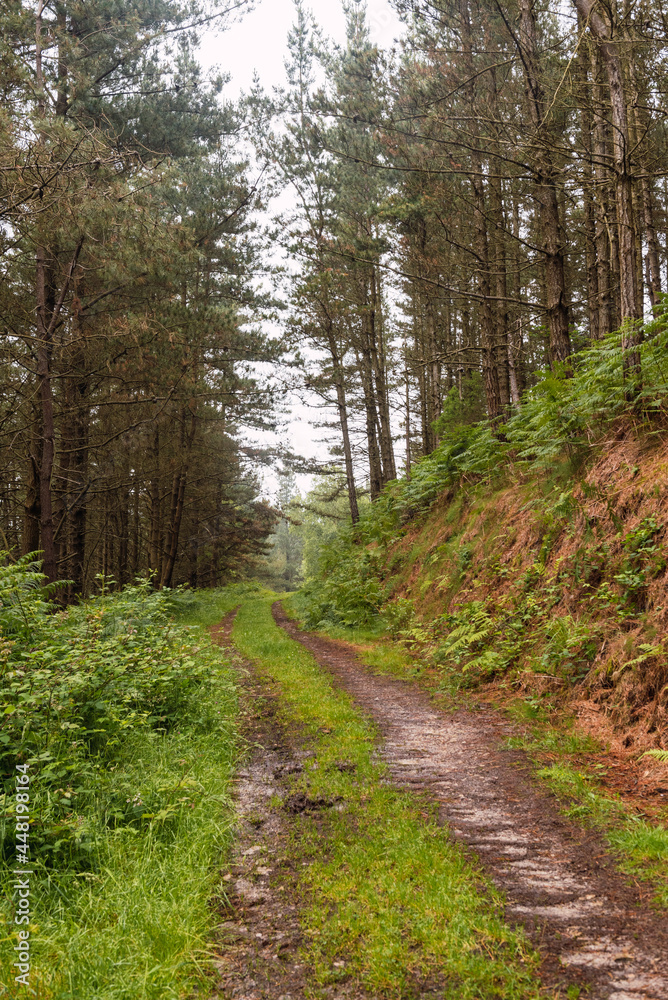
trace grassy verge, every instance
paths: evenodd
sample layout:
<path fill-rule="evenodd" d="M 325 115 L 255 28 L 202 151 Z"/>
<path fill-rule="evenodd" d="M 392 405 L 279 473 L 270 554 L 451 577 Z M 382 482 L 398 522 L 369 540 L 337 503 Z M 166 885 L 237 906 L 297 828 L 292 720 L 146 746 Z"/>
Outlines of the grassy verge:
<path fill-rule="evenodd" d="M 654 901 L 659 906 L 668 907 L 668 829 L 649 822 L 633 813 L 620 801 L 597 790 L 595 780 L 590 775 L 577 770 L 567 764 L 554 763 L 538 770 L 538 776 L 545 781 L 556 795 L 567 803 L 564 807 L 565 814 L 599 829 L 617 858 L 620 869 L 634 878 L 649 882 L 656 890 Z"/>
<path fill-rule="evenodd" d="M 233 637 L 242 654 L 253 659 L 281 689 L 284 718 L 310 741 L 314 752 L 300 780 L 303 793 L 330 806 L 297 817 L 293 843 L 296 854 L 306 860 L 304 884 L 311 903 L 306 916 L 309 960 L 314 963 L 316 980 L 322 986 L 354 973 L 372 994 L 397 997 L 410 996 L 421 986 L 439 983 L 439 996 L 474 1000 L 490 997 L 524 1000 L 541 995 L 536 977 L 537 959 L 523 935 L 503 922 L 503 901 L 441 829 L 430 806 L 386 784 L 386 771 L 374 758 L 375 732 L 345 693 L 338 691 L 310 655 L 275 625 L 270 613 L 271 597 L 245 600 L 235 621 Z"/>
<path fill-rule="evenodd" d="M 216 917 L 209 903 L 217 888 L 217 869 L 232 836 L 233 813 L 228 786 L 239 756 L 235 724 L 237 708 L 234 681 L 220 651 L 212 645 L 200 625 L 219 618 L 239 601 L 237 594 L 217 593 L 189 603 L 183 610 L 192 627 L 167 625 L 171 643 L 177 635 L 183 682 L 194 676 L 192 691 L 168 726 L 128 726 L 99 749 L 99 760 L 91 759 L 90 770 L 79 779 L 73 763 L 59 790 L 40 781 L 40 759 L 32 761 L 35 830 L 61 792 L 74 803 L 64 818 L 69 826 L 81 825 L 82 836 L 76 862 L 33 856 L 30 986 L 41 1000 L 176 1000 L 208 988 L 210 933 Z M 14 982 L 13 951 L 16 935 L 11 869 L 14 865 L 10 840 L 13 823 L 5 824 L 6 855 L 0 904 L 0 991 L 2 997 L 25 997 L 29 991 Z M 89 758 L 79 757 L 81 768 Z"/>
<path fill-rule="evenodd" d="M 402 644 L 392 639 L 383 623 L 380 621 L 372 627 L 351 627 L 328 623 L 327 627 L 317 629 L 324 635 L 337 640 L 347 642 L 354 646 L 362 661 L 376 672 L 410 680 L 422 678 L 425 674 L 426 666 L 419 658 L 412 656 Z M 289 616 L 303 625 L 304 602 L 299 592 L 288 596 L 282 603 L 285 610 Z"/>

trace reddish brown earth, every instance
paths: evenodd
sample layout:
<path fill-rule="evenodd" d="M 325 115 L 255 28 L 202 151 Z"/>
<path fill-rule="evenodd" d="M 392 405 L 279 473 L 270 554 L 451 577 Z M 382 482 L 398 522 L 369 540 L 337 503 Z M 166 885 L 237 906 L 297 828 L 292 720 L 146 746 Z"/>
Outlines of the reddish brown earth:
<path fill-rule="evenodd" d="M 651 895 L 621 875 L 599 837 L 560 816 L 553 800 L 532 783 L 522 754 L 501 749 L 500 743 L 512 730 L 493 709 L 447 713 L 435 707 L 424 692 L 412 684 L 371 673 L 354 655 L 349 647 L 318 635 L 302 632 L 277 603 L 273 609 L 275 620 L 294 639 L 304 645 L 375 723 L 382 737 L 379 750 L 394 780 L 400 785 L 431 796 L 438 805 L 441 821 L 449 827 L 454 838 L 468 847 L 507 900 L 507 920 L 522 924 L 543 955 L 543 980 L 549 985 L 578 984 L 590 1000 L 668 1000 L 668 932 L 665 919 L 650 908 Z"/>

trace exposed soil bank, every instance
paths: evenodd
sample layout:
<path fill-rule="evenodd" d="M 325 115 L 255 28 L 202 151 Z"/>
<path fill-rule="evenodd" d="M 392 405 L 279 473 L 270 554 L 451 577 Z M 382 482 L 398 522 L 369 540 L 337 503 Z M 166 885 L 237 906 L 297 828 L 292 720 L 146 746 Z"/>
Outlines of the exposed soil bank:
<path fill-rule="evenodd" d="M 274 619 L 291 637 L 304 645 L 376 723 L 384 739 L 380 750 L 393 778 L 401 785 L 431 796 L 438 804 L 440 816 L 455 838 L 475 851 L 484 870 L 507 896 L 507 920 L 522 923 L 544 957 L 543 976 L 546 984 L 576 984 L 587 989 L 592 1000 L 668 1000 L 668 932 L 665 919 L 648 908 L 649 895 L 615 871 L 614 861 L 597 836 L 560 817 L 551 799 L 536 788 L 520 765 L 522 755 L 499 749 L 499 742 L 510 730 L 493 712 L 459 712 L 449 715 L 435 708 L 424 693 L 411 684 L 370 673 L 343 644 L 300 630 L 277 602 L 273 607 Z"/>

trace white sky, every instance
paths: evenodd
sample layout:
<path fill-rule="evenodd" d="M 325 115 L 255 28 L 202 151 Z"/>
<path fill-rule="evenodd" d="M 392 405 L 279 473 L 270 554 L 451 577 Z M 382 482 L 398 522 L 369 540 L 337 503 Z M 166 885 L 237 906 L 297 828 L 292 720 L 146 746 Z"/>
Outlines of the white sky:
<path fill-rule="evenodd" d="M 225 92 L 230 97 L 242 90 L 248 90 L 256 69 L 266 90 L 283 82 L 287 35 L 295 19 L 293 0 L 258 0 L 255 8 L 225 32 L 218 34 L 211 33 L 202 37 L 201 58 L 205 66 L 219 66 L 221 70 L 231 74 L 232 79 Z M 367 16 L 373 42 L 388 49 L 401 31 L 401 23 L 388 0 L 367 0 Z M 345 40 L 345 21 L 342 0 L 312 0 L 305 6 L 311 9 L 324 34 L 342 44 Z"/>
<path fill-rule="evenodd" d="M 284 61 L 287 55 L 287 36 L 295 20 L 294 0 L 257 0 L 255 8 L 223 32 L 203 33 L 199 56 L 205 68 L 216 68 L 232 77 L 223 92 L 225 97 L 234 100 L 241 91 L 249 91 L 256 70 L 264 90 L 271 92 L 271 87 L 283 85 L 285 77 Z M 328 449 L 320 441 L 327 432 L 310 426 L 309 421 L 323 419 L 323 411 L 305 406 L 294 398 L 292 405 L 292 416 L 283 439 L 295 451 L 309 458 L 327 459 Z M 384 48 L 390 48 L 402 31 L 402 25 L 388 0 L 366 0 L 367 15 L 372 41 Z M 345 41 L 345 18 L 342 0 L 307 0 L 305 6 L 311 10 L 324 35 L 342 45 Z M 264 491 L 272 500 L 278 485 L 277 478 L 268 472 L 264 477 Z M 312 476 L 298 476 L 298 487 L 302 493 L 311 488 Z"/>

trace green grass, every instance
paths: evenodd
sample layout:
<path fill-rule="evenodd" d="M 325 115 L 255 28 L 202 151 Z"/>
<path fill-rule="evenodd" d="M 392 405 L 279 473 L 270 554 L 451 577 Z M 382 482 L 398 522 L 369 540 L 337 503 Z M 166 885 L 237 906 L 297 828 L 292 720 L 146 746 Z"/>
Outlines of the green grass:
<path fill-rule="evenodd" d="M 650 823 L 633 813 L 617 798 L 599 793 L 593 776 L 581 772 L 566 763 L 556 763 L 538 770 L 538 775 L 564 803 L 564 814 L 600 830 L 603 837 L 616 855 L 621 871 L 634 877 L 651 883 L 656 890 L 655 904 L 668 908 L 668 830 L 665 826 Z"/>
<path fill-rule="evenodd" d="M 563 814 L 598 829 L 614 853 L 621 871 L 652 884 L 656 890 L 655 904 L 668 907 L 668 830 L 666 826 L 648 822 L 635 814 L 621 799 L 599 787 L 596 771 L 605 767 L 604 747 L 588 735 L 550 726 L 548 710 L 532 699 L 515 702 L 510 713 L 520 720 L 534 723 L 531 731 L 504 741 L 505 748 L 525 750 L 533 761 L 537 775 L 563 803 Z M 567 758 L 600 753 L 600 762 L 587 771 L 580 770 Z M 558 760 L 546 767 L 544 754 Z"/>
<path fill-rule="evenodd" d="M 179 1000 L 198 987 L 208 992 L 210 934 L 217 915 L 209 906 L 212 895 L 223 892 L 217 885 L 219 867 L 233 836 L 234 815 L 228 788 L 240 754 L 235 728 L 236 692 L 231 674 L 220 651 L 211 647 L 207 636 L 198 630 L 193 636 L 193 657 L 205 657 L 210 665 L 209 680 L 198 690 L 196 711 L 167 735 L 151 731 L 130 731 L 115 764 L 96 791 L 100 801 L 99 815 L 108 815 L 114 800 L 124 803 L 136 796 L 146 813 L 135 825 L 102 824 L 88 871 L 38 872 L 32 879 L 34 906 L 31 934 L 31 985 L 42 1000 Z M 4 877 L 0 915 L 0 995 L 6 998 L 31 995 L 14 981 L 11 967 L 15 928 L 12 919 L 10 878 Z M 208 594 L 189 609 L 190 620 L 217 620 L 238 601 L 238 595 Z"/>
<path fill-rule="evenodd" d="M 387 627 L 379 620 L 373 627 L 352 627 L 338 626 L 332 623 L 325 628 L 319 630 L 324 635 L 337 640 L 348 642 L 355 646 L 361 660 L 379 674 L 386 674 L 406 679 L 415 679 L 423 674 L 423 666 L 420 660 L 410 655 L 403 645 L 388 638 Z M 299 592 L 282 601 L 283 607 L 289 616 L 299 621 L 302 608 Z"/>
<path fill-rule="evenodd" d="M 171 605 L 174 614 L 180 624 L 195 626 L 206 628 L 219 623 L 224 616 L 236 607 L 245 599 L 261 590 L 259 585 L 251 581 L 216 589 L 192 591 L 188 590 L 174 592 L 171 598 Z"/>
<path fill-rule="evenodd" d="M 527 1000 L 541 994 L 536 978 L 537 959 L 522 933 L 504 923 L 502 898 L 449 839 L 428 804 L 387 784 L 386 769 L 375 760 L 376 732 L 346 694 L 336 689 L 308 652 L 276 626 L 270 614 L 271 597 L 244 600 L 235 622 L 233 636 L 239 650 L 279 685 L 285 722 L 307 739 L 314 753 L 300 779 L 301 789 L 311 796 L 337 802 L 336 808 L 323 808 L 317 817 L 306 814 L 296 818 L 293 845 L 296 858 L 307 861 L 302 878 L 309 904 L 306 915 L 307 956 L 314 966 L 316 983 L 325 985 L 353 972 L 373 995 L 399 998 L 414 995 L 421 983 L 438 982 L 442 998 Z M 351 771 L 336 768 L 341 760 L 355 766 Z"/>
<path fill-rule="evenodd" d="M 602 748 L 599 742 L 587 735 L 561 729 L 547 728 L 543 730 L 535 730 L 530 734 L 510 738 L 502 745 L 509 749 L 523 749 L 531 753 L 548 753 L 555 754 L 561 757 L 585 753 L 589 754 L 601 752 Z"/>

